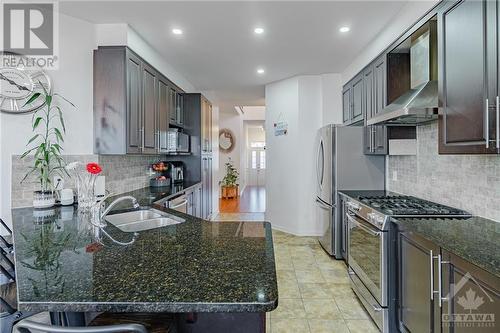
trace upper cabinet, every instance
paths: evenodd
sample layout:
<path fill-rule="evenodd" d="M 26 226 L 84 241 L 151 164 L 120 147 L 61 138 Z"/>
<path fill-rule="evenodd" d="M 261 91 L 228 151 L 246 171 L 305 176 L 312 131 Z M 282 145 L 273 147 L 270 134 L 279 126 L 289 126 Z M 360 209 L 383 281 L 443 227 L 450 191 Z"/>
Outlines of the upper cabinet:
<path fill-rule="evenodd" d="M 344 124 L 354 124 L 361 123 L 364 118 L 364 103 L 363 96 L 364 92 L 363 87 L 363 77 L 362 73 L 360 73 L 348 83 L 344 86 L 343 91 L 343 120 Z"/>
<path fill-rule="evenodd" d="M 438 12 L 439 77 L 440 102 L 442 107 L 442 115 L 439 121 L 439 153 L 444 154 L 448 153 L 479 154 L 500 153 L 499 98 L 499 30 L 499 1 L 489 1 L 463 0 L 463 1 L 447 1 Z"/>
<path fill-rule="evenodd" d="M 176 86 L 127 47 L 118 46 L 116 47 L 100 47 L 94 51 L 94 152 L 98 154 L 160 154 L 165 152 L 167 132 L 173 115 L 175 115 L 174 125 L 183 125 L 184 119 L 182 112 L 182 90 Z"/>

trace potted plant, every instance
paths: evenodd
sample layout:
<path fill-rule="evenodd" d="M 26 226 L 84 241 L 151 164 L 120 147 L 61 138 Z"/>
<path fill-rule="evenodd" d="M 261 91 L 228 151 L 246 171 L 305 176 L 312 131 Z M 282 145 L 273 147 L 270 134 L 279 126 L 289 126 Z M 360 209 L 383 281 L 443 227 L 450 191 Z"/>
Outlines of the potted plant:
<path fill-rule="evenodd" d="M 228 161 L 225 165 L 226 167 L 226 174 L 224 177 L 219 183 L 221 186 L 222 198 L 233 198 L 238 196 L 239 186 L 237 182 L 239 174 L 237 170 L 233 165 L 230 157 Z"/>
<path fill-rule="evenodd" d="M 53 105 L 54 97 L 57 97 L 74 107 L 74 105 L 63 97 L 58 94 L 51 94 L 44 88 L 44 94 L 36 93 L 31 96 L 25 104 L 29 104 L 40 98 L 45 98 L 45 103 L 44 107 L 37 110 L 32 117 L 32 129 L 34 134 L 27 142 L 28 150 L 21 155 L 22 160 L 33 152 L 33 166 L 31 166 L 21 182 L 24 182 L 30 175 L 34 175 L 37 179 L 40 185 L 40 190 L 34 191 L 33 204 L 34 208 L 45 208 L 52 207 L 55 203 L 55 197 L 53 189 L 52 178 L 55 174 L 61 176 L 68 175 L 64 167 L 66 163 L 60 155 L 63 149 L 61 145 L 64 141 L 65 127 L 61 107 L 57 105 Z"/>

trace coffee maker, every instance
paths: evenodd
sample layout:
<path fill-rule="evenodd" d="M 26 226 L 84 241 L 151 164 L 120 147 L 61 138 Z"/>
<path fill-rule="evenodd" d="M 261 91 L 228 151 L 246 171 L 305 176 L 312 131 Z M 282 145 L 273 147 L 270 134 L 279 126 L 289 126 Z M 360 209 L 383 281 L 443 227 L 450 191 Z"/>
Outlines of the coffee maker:
<path fill-rule="evenodd" d="M 182 183 L 184 180 L 184 163 L 179 161 L 175 162 L 169 162 L 169 169 L 171 181 L 174 183 Z"/>

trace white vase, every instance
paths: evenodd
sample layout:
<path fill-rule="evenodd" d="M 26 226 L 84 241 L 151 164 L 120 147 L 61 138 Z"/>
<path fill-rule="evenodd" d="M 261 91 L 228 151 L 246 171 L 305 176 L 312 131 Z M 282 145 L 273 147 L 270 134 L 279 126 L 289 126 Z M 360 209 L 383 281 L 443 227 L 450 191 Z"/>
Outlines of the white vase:
<path fill-rule="evenodd" d="M 53 191 L 34 191 L 33 196 L 33 207 L 37 209 L 40 209 L 52 207 L 55 205 L 55 196 Z"/>

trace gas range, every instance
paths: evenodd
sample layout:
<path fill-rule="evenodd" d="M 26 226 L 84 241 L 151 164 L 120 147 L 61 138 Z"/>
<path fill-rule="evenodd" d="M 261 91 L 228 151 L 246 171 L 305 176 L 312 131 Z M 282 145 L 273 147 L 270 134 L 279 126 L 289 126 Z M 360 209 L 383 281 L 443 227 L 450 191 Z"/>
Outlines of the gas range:
<path fill-rule="evenodd" d="M 465 211 L 411 196 L 397 195 L 384 195 L 382 196 L 359 196 L 355 199 L 349 198 L 346 203 L 349 210 L 353 213 L 381 230 L 386 230 L 389 226 L 388 222 L 391 217 L 440 218 L 467 218 L 472 216 Z"/>
<path fill-rule="evenodd" d="M 377 210 L 386 215 L 397 217 L 405 216 L 406 217 L 470 217 L 470 214 L 462 210 L 439 204 L 429 201 L 410 196 L 400 196 L 390 195 L 388 196 L 363 196 L 357 197 L 360 201 L 368 206 Z"/>

